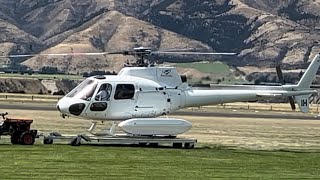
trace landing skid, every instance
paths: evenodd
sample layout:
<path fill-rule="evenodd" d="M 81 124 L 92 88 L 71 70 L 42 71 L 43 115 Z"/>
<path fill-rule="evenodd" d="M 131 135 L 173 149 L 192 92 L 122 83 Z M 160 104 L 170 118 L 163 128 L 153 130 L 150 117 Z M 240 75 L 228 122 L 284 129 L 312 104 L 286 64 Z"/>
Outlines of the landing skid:
<path fill-rule="evenodd" d="M 73 146 L 79 146 L 82 144 L 89 144 L 110 145 L 108 146 L 115 145 L 137 146 L 146 147 L 156 147 L 160 146 L 164 147 L 166 146 L 170 146 L 174 148 L 181 148 L 190 149 L 194 148 L 195 144 L 197 143 L 197 139 L 177 138 L 173 138 L 175 137 L 170 138 L 158 136 L 151 137 L 141 136 L 131 136 L 120 134 L 114 134 L 114 136 L 98 136 L 81 134 L 79 135 L 62 135 L 58 133 L 51 133 L 47 136 L 44 136 L 43 143 L 46 144 L 53 144 L 53 142 L 57 140 L 67 141 L 71 142 L 69 144 Z"/>

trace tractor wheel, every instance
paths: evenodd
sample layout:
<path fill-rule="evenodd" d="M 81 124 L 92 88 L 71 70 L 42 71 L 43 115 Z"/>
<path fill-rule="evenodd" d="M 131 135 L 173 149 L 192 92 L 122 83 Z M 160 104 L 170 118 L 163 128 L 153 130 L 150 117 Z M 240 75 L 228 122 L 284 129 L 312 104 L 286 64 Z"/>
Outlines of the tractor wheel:
<path fill-rule="evenodd" d="M 19 139 L 19 135 L 17 134 L 12 134 L 11 139 L 11 143 L 14 144 L 20 144 Z"/>
<path fill-rule="evenodd" d="M 23 145 L 33 145 L 35 141 L 35 137 L 30 133 L 28 132 L 24 132 L 22 135 L 20 140 Z"/>

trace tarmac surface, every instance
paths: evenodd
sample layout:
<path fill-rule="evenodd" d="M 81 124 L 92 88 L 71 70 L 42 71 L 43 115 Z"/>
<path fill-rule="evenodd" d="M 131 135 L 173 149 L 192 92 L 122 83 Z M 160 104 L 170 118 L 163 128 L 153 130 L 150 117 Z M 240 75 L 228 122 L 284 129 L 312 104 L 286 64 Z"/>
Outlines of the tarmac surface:
<path fill-rule="evenodd" d="M 320 120 L 320 116 L 317 116 L 309 114 L 305 114 L 298 112 L 287 112 L 265 111 L 253 111 L 241 110 L 225 109 L 221 111 L 219 109 L 215 111 L 205 111 L 201 110 L 197 111 L 181 110 L 171 113 L 170 115 L 192 116 L 215 117 L 223 117 L 246 118 L 264 118 L 269 119 L 267 118 L 278 119 L 288 119 L 311 120 Z M 13 104 L 0 104 L 0 111 L 1 113 L 1 109 L 13 109 L 32 110 L 55 111 L 57 111 L 55 104 L 27 103 L 15 103 Z"/>

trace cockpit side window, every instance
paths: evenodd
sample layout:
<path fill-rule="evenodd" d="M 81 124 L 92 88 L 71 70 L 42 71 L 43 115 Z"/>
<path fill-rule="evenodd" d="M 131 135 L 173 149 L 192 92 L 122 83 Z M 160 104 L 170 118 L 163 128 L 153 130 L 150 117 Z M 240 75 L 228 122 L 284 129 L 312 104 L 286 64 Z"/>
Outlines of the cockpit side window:
<path fill-rule="evenodd" d="M 73 97 L 78 93 L 85 87 L 93 83 L 95 81 L 87 79 L 82 82 L 69 93 L 65 96 L 69 97 Z"/>
<path fill-rule="evenodd" d="M 118 84 L 116 87 L 115 96 L 114 94 L 114 99 L 118 100 L 125 99 L 132 99 L 134 96 L 135 89 L 133 84 Z"/>
<path fill-rule="evenodd" d="M 84 81 L 68 94 L 67 93 L 67 97 L 71 97 L 78 98 L 89 101 L 92 97 L 97 86 L 97 82 L 96 81 L 87 79 L 87 80 Z"/>
<path fill-rule="evenodd" d="M 112 86 L 111 84 L 105 83 L 106 84 L 101 84 L 98 91 L 97 95 L 95 96 L 95 100 L 98 101 L 108 101 L 110 100 L 110 96 L 112 91 Z"/>

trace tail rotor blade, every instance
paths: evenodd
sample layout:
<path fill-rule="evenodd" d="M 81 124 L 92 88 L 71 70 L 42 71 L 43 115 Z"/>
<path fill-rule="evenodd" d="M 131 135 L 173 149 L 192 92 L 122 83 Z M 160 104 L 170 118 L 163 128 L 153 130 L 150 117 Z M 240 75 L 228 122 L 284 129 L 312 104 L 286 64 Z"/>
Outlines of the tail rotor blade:
<path fill-rule="evenodd" d="M 282 71 L 280 65 L 277 65 L 276 68 L 277 75 L 279 80 L 282 85 L 285 85 L 286 84 L 284 79 Z M 294 111 L 296 110 L 295 101 L 293 97 L 291 96 L 289 96 L 288 99 L 292 110 Z"/>
<path fill-rule="evenodd" d="M 293 97 L 291 96 L 288 97 L 289 101 L 289 102 L 291 106 L 291 108 L 294 112 L 296 109 L 295 102 Z"/>
<path fill-rule="evenodd" d="M 276 70 L 278 77 L 278 78 L 281 84 L 284 85 L 285 83 L 282 71 L 280 65 L 278 65 L 276 66 Z"/>

